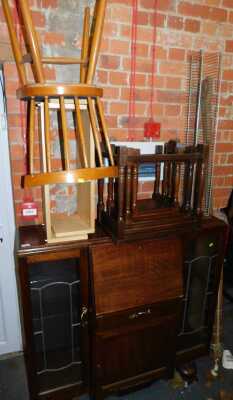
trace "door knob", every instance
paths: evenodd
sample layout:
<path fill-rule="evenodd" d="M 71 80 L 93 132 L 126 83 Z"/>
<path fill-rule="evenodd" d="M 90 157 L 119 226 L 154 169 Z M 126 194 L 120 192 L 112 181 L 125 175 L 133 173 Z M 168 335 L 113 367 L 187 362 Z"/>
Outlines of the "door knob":
<path fill-rule="evenodd" d="M 3 243 L 3 238 L 0 238 L 0 242 Z"/>
<path fill-rule="evenodd" d="M 87 307 L 85 306 L 82 307 L 81 318 L 80 318 L 82 322 L 84 320 L 86 315 L 87 315 L 88 311 Z"/>

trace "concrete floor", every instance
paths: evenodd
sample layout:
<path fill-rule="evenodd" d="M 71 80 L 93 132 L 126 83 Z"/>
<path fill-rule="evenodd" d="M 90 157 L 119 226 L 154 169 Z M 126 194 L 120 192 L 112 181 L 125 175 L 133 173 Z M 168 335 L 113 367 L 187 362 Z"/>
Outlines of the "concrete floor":
<path fill-rule="evenodd" d="M 26 374 L 24 362 L 23 355 L 19 354 L 20 355 L 10 355 L 9 357 L 0 359 L 0 400 L 28 400 L 29 398 L 27 386 L 26 381 Z"/>

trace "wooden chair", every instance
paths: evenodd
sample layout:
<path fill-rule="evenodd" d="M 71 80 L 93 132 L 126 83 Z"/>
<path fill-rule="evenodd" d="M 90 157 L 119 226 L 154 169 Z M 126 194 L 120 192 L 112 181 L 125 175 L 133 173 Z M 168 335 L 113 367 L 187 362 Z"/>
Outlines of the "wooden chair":
<path fill-rule="evenodd" d="M 92 84 L 95 71 L 103 28 L 103 24 L 106 5 L 106 0 L 97 0 L 91 26 L 90 21 L 90 9 L 86 7 L 84 18 L 81 54 L 81 58 L 46 57 L 42 56 L 27 0 L 18 0 L 18 10 L 24 27 L 23 32 L 27 53 L 23 55 L 17 36 L 11 9 L 8 0 L 1 0 L 8 28 L 21 86 L 17 93 L 18 98 L 29 103 L 28 147 L 29 151 L 29 174 L 25 176 L 24 185 L 26 187 L 59 183 L 71 183 L 118 176 L 118 170 L 114 163 L 112 152 L 108 137 L 102 102 L 101 103 L 102 89 Z M 80 64 L 80 80 L 77 84 L 53 83 L 46 83 L 44 68 L 44 64 L 60 64 L 67 65 Z M 59 103 L 60 125 L 61 166 L 59 170 L 55 169 L 52 162 L 51 149 L 50 103 L 55 100 Z M 73 105 L 76 135 L 80 159 L 78 168 L 72 168 L 70 154 L 66 102 Z M 44 109 L 43 118 L 44 132 L 40 133 L 41 148 L 40 153 L 41 163 L 40 172 L 35 164 L 36 143 L 35 136 L 36 115 L 39 104 Z M 82 107 L 87 108 L 94 144 L 97 156 L 95 164 L 91 163 L 87 148 L 85 128 L 81 111 Z M 31 84 L 27 77 L 26 63 L 31 63 L 34 80 Z M 107 168 L 104 163 L 103 152 L 109 160 Z"/>

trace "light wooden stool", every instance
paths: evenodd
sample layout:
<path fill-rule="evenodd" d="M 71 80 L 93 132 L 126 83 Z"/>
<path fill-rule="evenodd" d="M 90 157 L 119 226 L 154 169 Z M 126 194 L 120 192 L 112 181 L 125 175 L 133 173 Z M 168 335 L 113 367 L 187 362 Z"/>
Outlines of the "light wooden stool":
<path fill-rule="evenodd" d="M 93 195 L 93 188 L 90 187 L 91 181 L 108 177 L 112 178 L 118 176 L 118 169 L 114 164 L 113 155 L 108 137 L 107 130 L 101 98 L 103 93 L 102 89 L 92 84 L 96 66 L 102 33 L 106 4 L 106 0 L 97 0 L 92 21 L 90 17 L 90 9 L 86 7 L 84 17 L 81 54 L 81 58 L 46 57 L 42 56 L 27 0 L 18 0 L 19 13 L 22 20 L 25 45 L 29 53 L 23 54 L 21 47 L 16 34 L 12 12 L 8 0 L 1 0 L 8 28 L 21 86 L 17 91 L 18 98 L 28 102 L 28 130 L 27 134 L 29 154 L 28 160 L 29 164 L 28 173 L 24 178 L 24 187 L 46 185 L 45 191 L 45 211 L 48 240 L 60 240 L 70 240 L 70 236 L 78 235 L 79 229 L 75 229 L 76 225 L 72 217 L 72 223 L 67 225 L 74 227 L 63 235 L 61 226 L 65 225 L 64 220 L 55 225 L 60 225 L 58 230 L 51 226 L 51 218 L 49 208 L 49 189 L 47 185 L 58 184 L 77 184 L 85 181 L 86 188 L 80 190 L 86 200 L 80 200 L 79 204 L 87 202 L 85 208 L 89 207 L 89 212 L 85 212 L 85 223 L 81 222 L 80 238 L 86 238 L 88 233 L 95 231 L 93 219 L 95 204 L 88 199 Z M 45 77 L 44 64 L 54 64 L 67 65 L 76 64 L 80 65 L 80 77 L 78 84 L 56 83 L 47 83 Z M 51 149 L 52 138 L 51 129 L 51 113 L 55 103 L 59 117 L 60 124 L 57 128 L 61 153 L 59 167 L 53 161 Z M 72 110 L 74 121 L 75 138 L 78 151 L 78 159 L 75 166 L 71 159 L 68 118 L 67 113 Z M 31 64 L 34 81 L 32 83 L 28 81 L 26 63 Z M 40 125 L 39 134 L 40 147 L 36 138 L 36 114 L 39 114 Z M 38 147 L 40 155 L 40 166 L 36 160 Z"/>

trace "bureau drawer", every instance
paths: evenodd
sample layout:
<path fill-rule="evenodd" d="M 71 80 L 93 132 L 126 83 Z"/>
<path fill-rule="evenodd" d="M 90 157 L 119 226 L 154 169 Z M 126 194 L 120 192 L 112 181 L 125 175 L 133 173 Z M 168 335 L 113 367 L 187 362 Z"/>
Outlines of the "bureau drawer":
<path fill-rule="evenodd" d="M 180 319 L 181 312 L 182 306 L 182 302 L 183 296 L 173 299 L 168 300 L 165 302 L 152 304 L 130 309 L 120 312 L 99 315 L 96 317 L 95 326 L 96 331 L 100 334 L 107 335 L 110 330 L 112 335 L 116 335 L 120 332 L 126 329 L 129 330 L 135 329 L 135 327 L 140 327 L 141 324 L 143 327 L 152 325 L 156 322 L 157 323 L 163 318 L 169 317 L 173 315 Z"/>
<path fill-rule="evenodd" d="M 150 304 L 157 302 L 161 302 L 181 296 L 183 293 L 182 270 L 183 266 L 182 259 L 182 248 L 180 240 L 173 237 L 172 238 L 160 240 L 149 240 L 126 243 L 101 245 L 90 247 L 90 255 L 92 279 L 92 291 L 95 307 L 95 311 L 97 315 L 125 310 Z"/>

